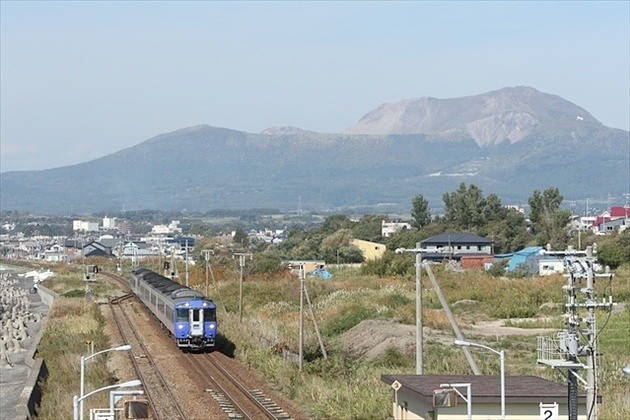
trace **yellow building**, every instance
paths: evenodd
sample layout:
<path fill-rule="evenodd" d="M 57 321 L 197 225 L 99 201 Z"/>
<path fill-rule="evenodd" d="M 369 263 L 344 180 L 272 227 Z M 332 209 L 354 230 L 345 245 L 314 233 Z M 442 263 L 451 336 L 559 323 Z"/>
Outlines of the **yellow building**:
<path fill-rule="evenodd" d="M 365 261 L 378 259 L 382 257 L 386 250 L 386 246 L 383 244 L 376 243 L 368 241 L 356 239 L 353 238 L 352 245 L 358 248 L 362 251 Z"/>

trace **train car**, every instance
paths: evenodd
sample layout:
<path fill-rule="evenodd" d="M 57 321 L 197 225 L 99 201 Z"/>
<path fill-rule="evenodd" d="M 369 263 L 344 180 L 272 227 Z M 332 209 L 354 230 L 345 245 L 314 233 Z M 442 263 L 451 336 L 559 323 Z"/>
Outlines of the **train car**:
<path fill-rule="evenodd" d="M 201 350 L 214 347 L 218 328 L 218 323 L 216 317 L 216 304 L 199 292 L 191 289 L 153 271 L 141 267 L 133 272 L 130 286 L 135 295 L 139 298 L 173 336 L 179 348 L 194 350 Z"/>

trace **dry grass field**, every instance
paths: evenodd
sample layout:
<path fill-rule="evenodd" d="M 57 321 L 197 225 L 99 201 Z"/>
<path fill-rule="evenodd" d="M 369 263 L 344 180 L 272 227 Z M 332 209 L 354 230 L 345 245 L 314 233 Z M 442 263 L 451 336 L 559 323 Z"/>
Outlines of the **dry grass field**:
<path fill-rule="evenodd" d="M 305 362 L 303 371 L 299 371 L 297 364 L 283 360 L 281 350 L 299 353 L 299 281 L 287 273 L 274 276 L 247 276 L 244 283 L 243 318 L 239 322 L 239 294 L 238 273 L 224 270 L 214 272 L 209 287 L 211 297 L 218 303 L 219 330 L 235 350 L 235 356 L 256 369 L 277 389 L 305 408 L 315 419 L 382 419 L 391 417 L 391 389 L 379 380 L 382 373 L 414 373 L 415 347 L 407 345 L 391 345 L 368 357 L 364 356 L 360 337 L 396 334 L 396 328 L 406 331 L 413 325 L 415 317 L 415 290 L 413 278 L 382 278 L 363 275 L 357 270 L 336 271 L 332 280 L 309 278 L 306 283 L 313 310 L 305 312 Z M 562 382 L 561 374 L 536 363 L 536 338 L 531 329 L 562 330 L 563 276 L 518 279 L 494 278 L 480 272 L 453 273 L 437 265 L 433 271 L 467 338 L 506 351 L 506 371 L 508 375 L 531 374 Z M 103 332 L 102 320 L 97 306 L 80 297 L 65 297 L 57 300 L 46 323 L 46 330 L 39 349 L 39 357 L 46 358 L 50 372 L 39 417 L 46 419 L 68 418 L 71 411 L 71 400 L 79 386 L 79 357 L 86 352 L 85 341 L 93 340 L 99 350 L 111 345 Z M 630 419 L 629 378 L 623 376 L 622 368 L 630 363 L 630 310 L 619 305 L 613 312 L 598 311 L 600 393 L 603 398 L 598 418 L 605 420 Z M 423 298 L 425 334 L 424 369 L 427 374 L 469 374 L 470 370 L 460 349 L 449 344 L 453 335 L 428 278 L 423 275 Z M 596 285 L 598 299 L 611 293 L 614 300 L 621 303 L 630 301 L 630 269 L 625 265 L 610 283 L 602 282 Z M 79 275 L 69 273 L 49 279 L 47 285 L 60 293 L 73 296 L 84 287 Z M 95 388 L 116 380 L 108 373 L 105 356 L 90 366 L 88 379 L 90 387 Z M 499 368 L 495 355 L 474 352 L 477 363 L 484 374 L 498 374 Z M 190 284 L 201 291 L 205 290 L 205 273 L 202 267 L 195 267 L 190 274 Z M 324 361 L 318 342 L 312 316 L 317 322 L 328 357 Z M 387 327 L 361 329 L 365 320 L 374 320 Z M 95 288 L 96 297 L 108 294 L 108 285 L 102 284 Z"/>

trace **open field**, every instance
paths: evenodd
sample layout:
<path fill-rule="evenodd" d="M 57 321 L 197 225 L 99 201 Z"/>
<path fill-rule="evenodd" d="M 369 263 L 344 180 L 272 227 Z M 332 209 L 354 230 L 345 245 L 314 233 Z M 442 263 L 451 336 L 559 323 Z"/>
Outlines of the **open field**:
<path fill-rule="evenodd" d="M 363 355 L 359 337 L 378 335 L 413 328 L 415 304 L 414 278 L 381 278 L 361 275 L 358 270 L 335 271 L 333 280 L 309 278 L 306 283 L 313 310 L 329 360 L 322 358 L 310 313 L 305 313 L 305 365 L 301 373 L 295 363 L 284 361 L 279 355 L 281 349 L 298 354 L 299 281 L 288 274 L 245 277 L 243 319 L 239 322 L 238 311 L 239 293 L 238 272 L 216 270 L 209 285 L 210 294 L 219 305 L 218 314 L 221 332 L 235 347 L 236 356 L 258 370 L 280 391 L 308 410 L 316 419 L 389 418 L 391 414 L 391 389 L 379 380 L 382 373 L 414 373 L 415 348 L 404 344 L 404 340 L 393 340 L 394 345 L 369 358 Z M 536 328 L 551 332 L 562 328 L 563 276 L 527 279 L 492 278 L 481 272 L 454 273 L 437 266 L 433 270 L 467 339 L 506 350 L 506 374 L 531 374 L 562 382 L 562 376 L 553 369 L 536 364 Z M 78 389 L 80 355 L 86 352 L 85 341 L 94 340 L 97 348 L 108 348 L 97 306 L 80 297 L 64 297 L 55 302 L 40 348 L 39 356 L 46 358 L 51 374 L 39 417 L 53 419 L 67 416 L 71 407 L 71 399 Z M 621 369 L 630 363 L 630 308 L 619 305 L 613 312 L 598 311 L 600 393 L 603 398 L 598 418 L 613 420 L 630 417 L 630 403 L 627 394 L 630 379 L 623 376 Z M 427 374 L 469 374 L 470 370 L 460 349 L 449 344 L 454 337 L 429 281 L 423 275 L 424 319 L 425 330 L 424 369 Z M 597 299 L 612 294 L 614 300 L 621 303 L 630 301 L 630 270 L 624 265 L 610 283 L 601 281 L 596 284 Z M 46 285 L 67 296 L 81 296 L 83 283 L 79 275 L 68 272 L 48 280 Z M 107 371 L 106 357 L 90 366 L 89 387 L 96 387 L 115 380 Z M 498 358 L 491 354 L 475 351 L 474 356 L 483 374 L 499 374 Z M 205 274 L 202 267 L 195 267 L 190 274 L 191 286 L 204 290 Z M 100 283 L 94 287 L 96 299 L 110 293 L 107 285 Z M 387 329 L 365 328 L 364 320 L 378 320 Z"/>

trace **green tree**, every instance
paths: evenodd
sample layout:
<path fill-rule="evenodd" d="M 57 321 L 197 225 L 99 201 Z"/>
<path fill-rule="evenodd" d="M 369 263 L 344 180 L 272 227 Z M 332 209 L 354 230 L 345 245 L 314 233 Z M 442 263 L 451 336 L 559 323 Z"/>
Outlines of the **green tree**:
<path fill-rule="evenodd" d="M 488 222 L 484 228 L 477 232 L 482 236 L 490 238 L 494 241 L 494 253 L 504 253 L 513 252 L 523 248 L 533 241 L 532 235 L 528 231 L 525 216 L 516 210 L 504 208 L 503 219 L 499 220 L 492 220 Z"/>
<path fill-rule="evenodd" d="M 492 221 L 504 220 L 508 212 L 507 208 L 503 206 L 500 200 L 496 194 L 490 194 L 481 201 L 483 206 L 481 210 L 482 215 L 482 219 L 484 224 Z"/>
<path fill-rule="evenodd" d="M 416 195 L 412 201 L 412 210 L 411 215 L 414 220 L 413 225 L 418 229 L 427 225 L 431 222 L 431 217 L 428 200 L 427 200 L 421 195 Z"/>
<path fill-rule="evenodd" d="M 382 220 L 388 220 L 388 216 L 367 214 L 367 215 L 362 216 L 360 220 L 352 226 L 352 231 L 354 238 L 375 242 L 382 242 Z"/>
<path fill-rule="evenodd" d="M 237 229 L 235 232 L 233 239 L 234 244 L 238 245 L 243 248 L 247 247 L 249 243 L 247 233 L 241 229 Z"/>
<path fill-rule="evenodd" d="M 485 206 L 485 202 L 482 191 L 476 186 L 472 184 L 467 188 L 465 183 L 461 183 L 458 189 L 451 193 L 444 193 L 443 200 L 445 204 L 445 221 L 453 223 L 456 228 L 463 229 L 477 228 L 483 226 L 485 223 L 483 212 Z"/>
<path fill-rule="evenodd" d="M 330 234 L 337 231 L 341 229 L 349 229 L 354 224 L 347 216 L 343 215 L 332 215 L 325 219 L 321 229 L 325 233 Z"/>
<path fill-rule="evenodd" d="M 597 258 L 600 263 L 610 267 L 612 269 L 616 269 L 623 264 L 630 264 L 630 231 L 626 229 L 627 230 L 614 235 L 609 238 L 606 238 L 602 244 L 598 246 L 597 254 Z"/>
<path fill-rule="evenodd" d="M 537 243 L 542 246 L 550 244 L 553 249 L 564 249 L 568 241 L 568 236 L 565 229 L 571 215 L 570 211 L 561 209 L 563 198 L 557 187 L 547 189 L 542 193 L 536 189 L 528 200 L 530 208 L 530 213 L 529 217 L 532 223 L 532 231 L 536 235 Z"/>

